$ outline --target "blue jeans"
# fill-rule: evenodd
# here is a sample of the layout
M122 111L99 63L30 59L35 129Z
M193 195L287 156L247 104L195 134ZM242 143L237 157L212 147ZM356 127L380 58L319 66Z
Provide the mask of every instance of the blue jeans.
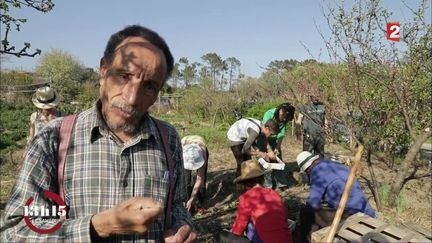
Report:
M262 243L262 241L258 235L252 222L250 220L247 227L247 231L246 233L247 237L251 242L252 243Z

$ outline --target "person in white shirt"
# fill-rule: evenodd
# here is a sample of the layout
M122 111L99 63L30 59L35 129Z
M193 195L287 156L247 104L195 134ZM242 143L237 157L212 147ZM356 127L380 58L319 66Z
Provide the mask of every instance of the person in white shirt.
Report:
M242 118L234 123L228 130L227 135L230 147L233 153L236 160L237 165L236 176L241 176L241 165L243 162L251 159L251 155L259 156L267 160L276 157L270 149L268 153L259 151L259 150L256 146L256 142L261 139L267 140L267 138L274 134L278 131L278 127L276 121L272 120L269 120L265 123L253 118Z

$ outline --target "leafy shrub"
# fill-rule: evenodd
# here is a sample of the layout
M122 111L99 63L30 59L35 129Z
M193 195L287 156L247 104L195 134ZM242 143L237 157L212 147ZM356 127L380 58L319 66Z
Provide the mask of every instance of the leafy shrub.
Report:
M255 118L259 120L262 120L264 113L268 110L276 107L280 104L284 102L285 101L279 100L275 100L270 102L264 103L258 103L247 110L246 115L246 117L250 117Z
M23 140L25 139L28 134L29 124L29 119L34 107L30 102L24 103L10 103L4 102L0 108L0 130L2 134L0 137L0 150L2 154L8 151L23 147L25 145Z

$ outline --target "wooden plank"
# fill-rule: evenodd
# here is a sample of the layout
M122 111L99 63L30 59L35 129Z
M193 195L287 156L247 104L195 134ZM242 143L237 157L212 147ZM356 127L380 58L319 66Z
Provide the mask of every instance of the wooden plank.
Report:
M371 231L364 235L362 239L365 241L368 240L372 239L376 241L374 242L390 242L384 237L380 237L381 233L381 231L387 227L389 225L385 224L384 224L379 227ZM376 237L378 238L375 238Z
M385 228L382 232L383 234L392 235L390 236L396 239L399 240L403 238L408 235L408 234L409 233L404 230L393 225L389 225L389 226Z
M374 218L368 217L367 218L361 221L360 224L364 223L365 224L369 225L375 228L379 228L383 226L384 225L385 225L387 224Z
M346 228L349 229L353 231L357 232L362 235L366 235L369 232L375 229L368 226L369 225L361 224L355 224L357 225L352 225L349 227Z
M340 229L336 235L335 234L334 242L371 242L369 243L386 242L432 242L427 236L432 234L430 232L415 225L410 224L410 225L405 224L401 226L396 226L388 224L379 220L360 213L350 217L344 222L340 224ZM326 227L312 233L311 238L312 242L323 242L328 234L330 227Z
M399 241L394 238L387 236L389 235L381 234L374 234L372 238L369 238L373 241L376 242L385 243L392 242L396 242Z
M368 215L361 213L357 213L347 218L343 223L341 227L341 229L347 228L353 225L356 225L360 222L364 220L369 217Z
M405 242L409 242L414 243L419 243L432 242L431 240L424 238L420 238L414 237L416 238L413 238L408 241Z
M410 233L398 241L403 242L428 242L428 239L424 238L426 237L419 236L413 233Z
M348 241L348 242L357 241L361 241L361 239L363 235L349 230L347 229L345 229L336 234L336 237L340 237Z
M415 232L417 232L423 236L430 240L432 240L432 231L428 231L428 230L416 225L412 223L402 223L402 227L404 227Z
M326 236L327 236L330 229L330 227L325 227L313 232L312 231L311 238L311 242L321 242L325 241Z

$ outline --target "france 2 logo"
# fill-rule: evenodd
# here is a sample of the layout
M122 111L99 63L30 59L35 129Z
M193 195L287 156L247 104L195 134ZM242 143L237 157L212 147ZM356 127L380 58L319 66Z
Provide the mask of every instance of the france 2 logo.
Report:
M390 22L392 23L387 23L387 33L386 38L391 41L399 42L400 40L400 22Z

